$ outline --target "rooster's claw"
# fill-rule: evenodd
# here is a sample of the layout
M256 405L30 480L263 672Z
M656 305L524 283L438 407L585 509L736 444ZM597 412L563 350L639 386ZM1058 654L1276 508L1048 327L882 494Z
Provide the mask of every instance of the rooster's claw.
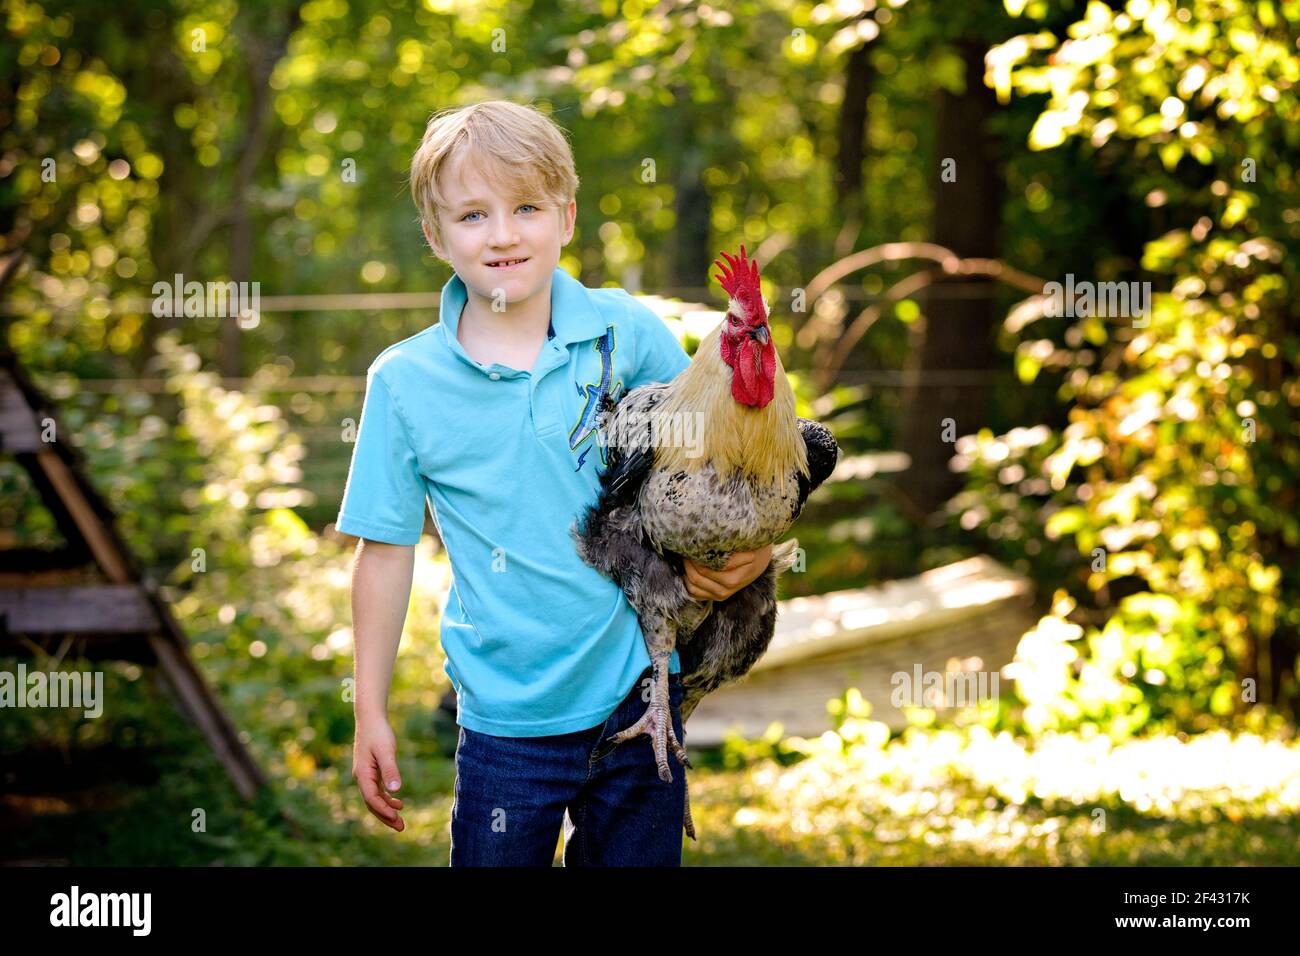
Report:
M679 741L673 728L668 705L667 682L655 679L651 703L645 714L633 725L609 738L607 742L609 749L643 734L650 736L659 776L664 782L672 782L667 753L669 746L679 761L688 768L694 769L685 749Z

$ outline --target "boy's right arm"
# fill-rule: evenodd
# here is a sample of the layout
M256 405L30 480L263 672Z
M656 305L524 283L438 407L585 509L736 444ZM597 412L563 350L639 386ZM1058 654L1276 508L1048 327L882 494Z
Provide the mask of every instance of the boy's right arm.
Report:
M396 739L387 718L387 698L410 597L415 549L414 545L394 545L362 538L358 544L353 566L351 595L355 666L354 711L356 731L354 746L353 772L370 811L384 823L399 832L405 828L398 812L403 802L390 794L401 786L396 760Z

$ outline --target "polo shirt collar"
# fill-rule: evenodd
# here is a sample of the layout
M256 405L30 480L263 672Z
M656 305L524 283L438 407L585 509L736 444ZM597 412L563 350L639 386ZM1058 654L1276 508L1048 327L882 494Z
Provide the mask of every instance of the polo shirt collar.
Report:
M594 302L587 288L557 265L553 273L551 291L551 316L548 339L562 346L598 338L604 334L608 323ZM459 275L455 272L442 289L440 305L440 321L447 344L469 362L469 357L457 339L457 331L460 315L468 297L467 288Z

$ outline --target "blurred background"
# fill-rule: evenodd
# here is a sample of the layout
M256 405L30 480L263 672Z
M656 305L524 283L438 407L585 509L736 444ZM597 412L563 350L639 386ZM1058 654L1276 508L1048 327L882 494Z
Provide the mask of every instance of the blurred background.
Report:
M398 836L370 817L353 783L349 567L354 541L333 531L370 362L381 349L434 323L447 269L423 243L405 174L431 112L494 97L538 105L569 132L581 181L576 232L560 264L589 286L617 285L644 296L691 352L726 304L708 269L719 251L745 244L762 268L775 338L804 414L829 425L843 448L840 466L794 527L807 561L781 579L782 621L769 656L744 683L705 701L688 727L698 844L686 841L686 864L1222 864L1298 862L1300 544L1300 284L1300 2L895 0L695 2L475 0L168 0L8 2L0 30L0 239L8 280L0 304L7 373L0 409L0 672L101 670L104 713L6 703L0 714L0 857L9 862L113 864L446 864L456 726L437 635L451 570L429 521L390 697L408 829ZM241 316L157 314L155 283L259 283L258 306ZM1119 310L1099 306L1108 289L1132 293ZM57 440L23 438L55 421Z

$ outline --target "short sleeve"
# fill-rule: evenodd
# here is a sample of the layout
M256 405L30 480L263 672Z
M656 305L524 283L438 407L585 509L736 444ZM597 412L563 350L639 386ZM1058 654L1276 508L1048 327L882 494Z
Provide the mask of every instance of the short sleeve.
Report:
M629 305L630 313L641 321L636 322L637 333L636 352L637 368L626 385L627 391L652 382L669 383L690 364L690 358L667 325L655 312L633 298Z
M424 521L426 491L408 427L383 379L372 369L368 374L362 414L336 527L342 533L397 545L414 545L419 541Z

